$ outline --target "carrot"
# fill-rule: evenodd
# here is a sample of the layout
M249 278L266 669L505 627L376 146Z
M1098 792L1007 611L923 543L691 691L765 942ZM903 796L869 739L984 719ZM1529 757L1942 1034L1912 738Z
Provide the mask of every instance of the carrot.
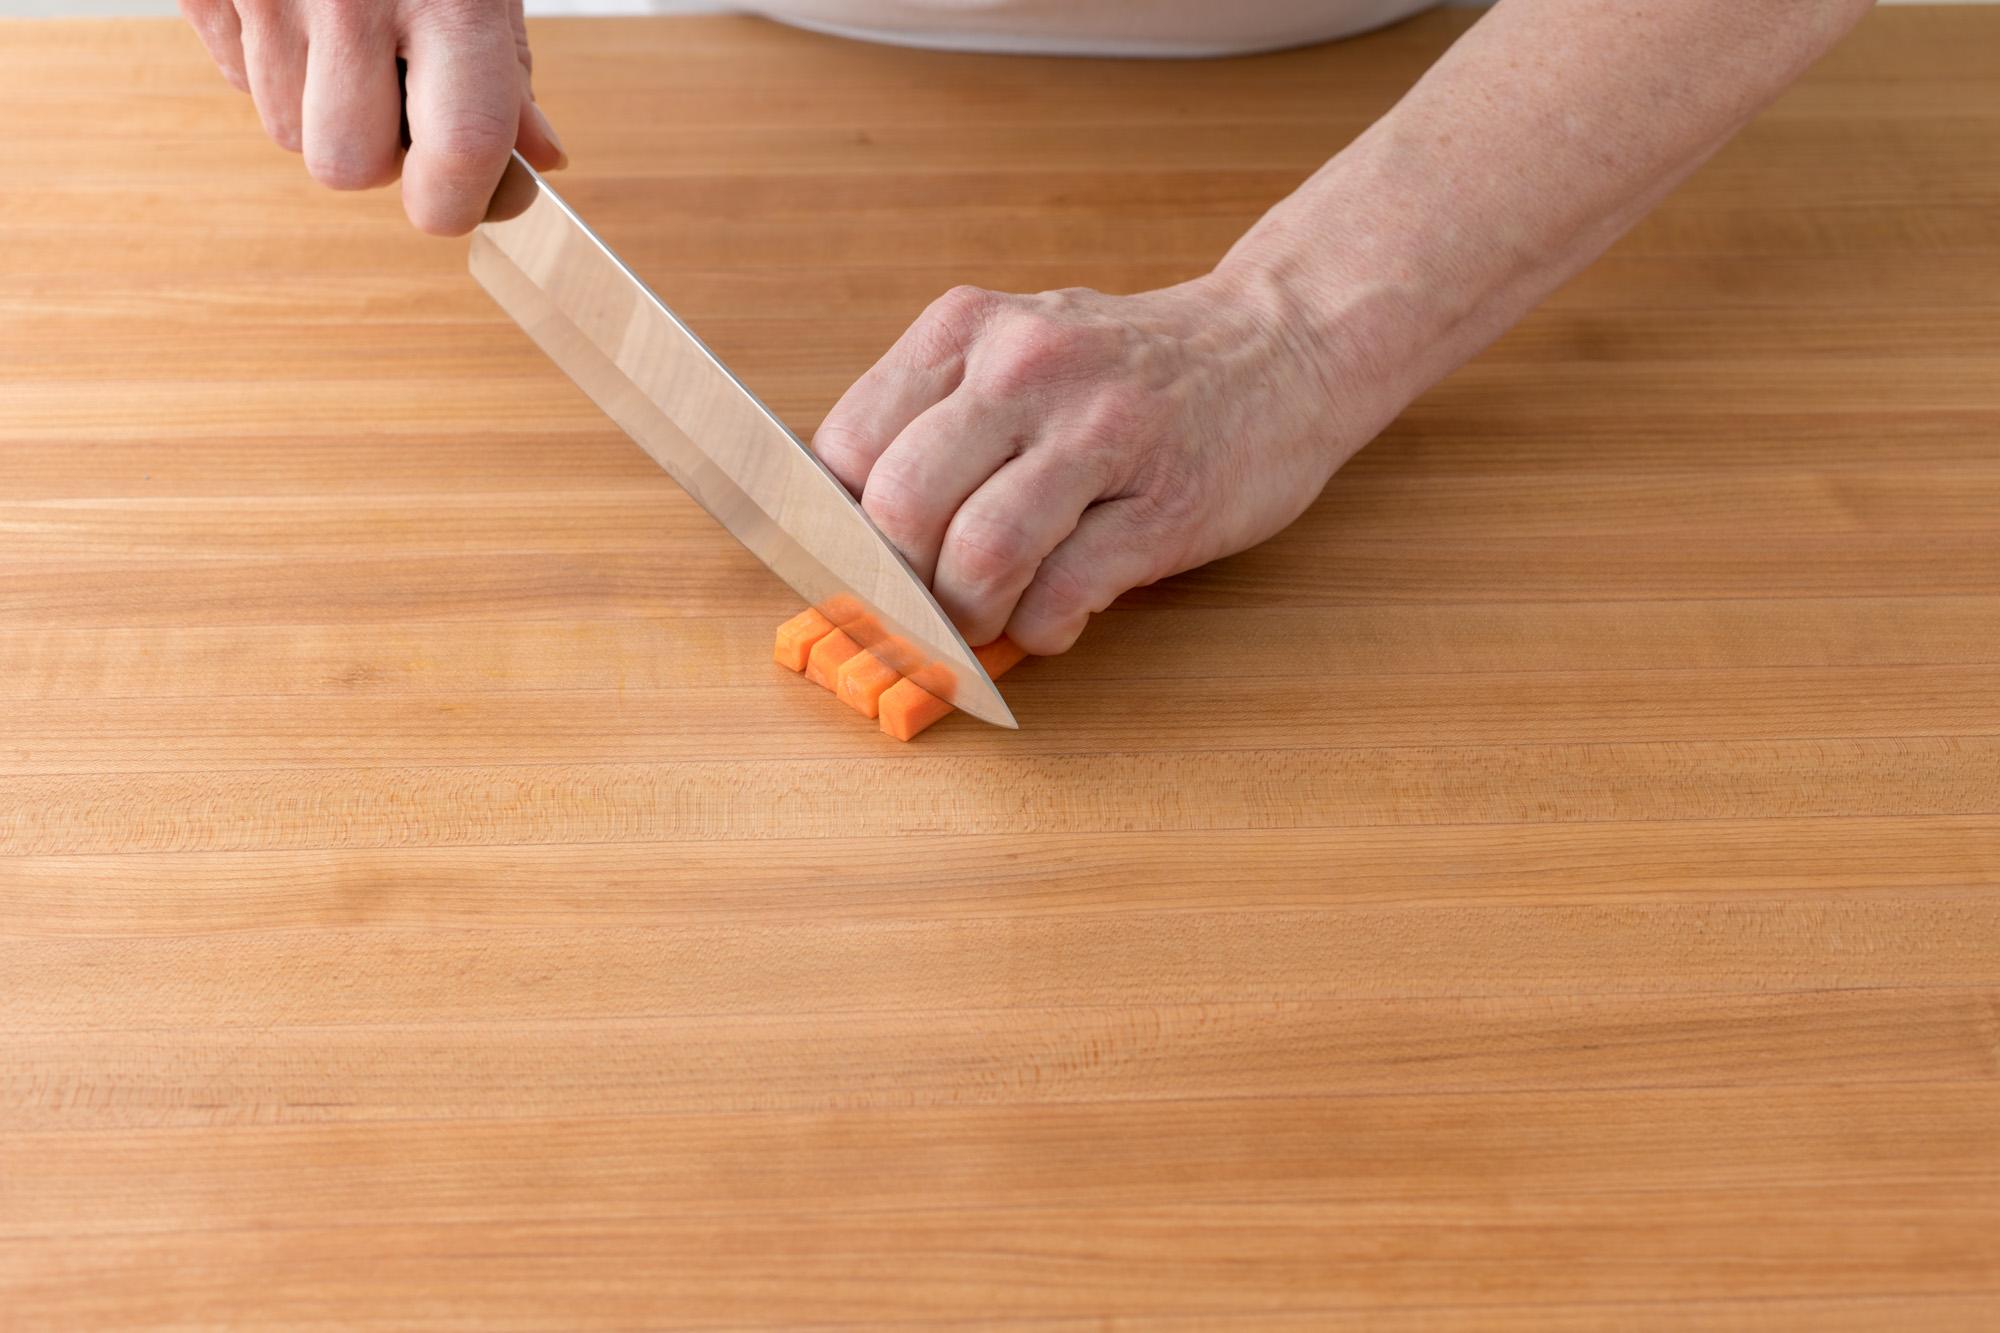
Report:
M904 679L893 685L881 695L878 705L879 724L884 732L901 741L908 741L952 711L953 707L912 680ZM1025 658L1025 651L1004 636L973 650L990 677L997 678Z
M809 654L814 645L835 630L833 625L818 609L808 608L785 622L778 628L773 659L779 664L795 672L803 671L807 667Z
M974 653L990 677L996 679L1026 658L1026 651L1004 635L974 649Z
M830 621L836 626L843 627L867 614L865 605L857 598L849 594L837 594L825 602L821 608Z
M1027 654L1004 636L972 649L991 678L997 679L1000 674L1018 663ZM953 692L957 674L946 664L931 662L906 677L920 688L941 698Z
M850 634L819 608L809 608L779 626L774 647L774 660L835 693L844 702L869 717L877 718L883 731L906 742L953 710L938 694L950 691L953 681L950 669L934 663L919 673L924 683L904 678L882 658L862 648ZM1027 656L1020 647L1004 636L973 650L987 673L996 679ZM836 598L827 605L859 619L867 615L852 598ZM898 655L891 640L890 657Z
M814 644L809 654L805 672L806 677L829 691L835 689L837 669L846 661L862 650L847 633L836 629Z
M858 644L873 644L884 638L885 632L877 619L858 598L847 594L838 594L819 604L819 608L833 626L848 633Z
M881 696L878 707L879 725L884 732L897 740L907 742L952 711L952 707L907 678L899 681Z
M896 671L872 652L863 650L846 660L837 671L835 691L837 697L867 717L874 718L878 715L880 697L902 678Z

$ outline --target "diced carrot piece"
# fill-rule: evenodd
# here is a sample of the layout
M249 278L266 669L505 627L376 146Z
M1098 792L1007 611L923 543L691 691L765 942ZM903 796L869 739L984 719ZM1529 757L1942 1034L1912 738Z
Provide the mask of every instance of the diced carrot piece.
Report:
M939 696L952 693L957 679L957 674L952 668L941 663L930 662L905 678L926 692Z
M859 643L875 643L883 639L885 633L875 615L863 611L835 623Z
M901 741L908 741L954 710L951 705L909 679L904 679L889 688L881 697L878 704L879 725L884 732ZM996 679L1025 658L1026 652L1003 635L990 643L975 648L974 652L990 676Z
M809 653L805 674L808 679L831 691L835 689L837 668L862 650L844 631L834 630L816 643Z
M879 725L884 732L898 740L906 742L954 710L951 706L908 679L901 679L881 696L878 707Z
M820 608L834 627L845 629L869 615L866 608L859 599L847 594L839 594L822 603Z
M803 671L807 667L809 654L814 645L834 631L834 625L817 609L809 608L783 623L777 631L774 656L776 662L795 672Z
M864 650L849 658L836 672L836 696L868 718L877 718L881 696L901 679L900 675L872 652Z
M866 716L877 718L883 731L906 742L953 710L952 705L914 680L905 679L883 659L864 649L822 609L808 608L779 627L774 648L774 660L792 670L800 671ZM973 650L987 673L996 679L1027 656L1020 647L1004 636ZM933 666L921 674L943 692L950 692L952 681L949 670ZM829 607L860 616L866 614L852 599L836 598Z

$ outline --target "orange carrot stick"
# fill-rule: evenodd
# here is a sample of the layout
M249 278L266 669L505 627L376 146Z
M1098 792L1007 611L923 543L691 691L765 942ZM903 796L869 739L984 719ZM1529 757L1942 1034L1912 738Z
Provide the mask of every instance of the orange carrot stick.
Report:
M831 691L835 688L838 668L846 661L862 650L846 632L836 629L814 644L809 654L805 674L808 679Z
M904 679L891 686L880 698L878 705L879 724L884 732L901 741L908 741L952 711L952 706L909 679ZM997 678L1025 658L1025 651L1004 636L973 650L990 677Z
M851 657L841 665L836 674L835 696L867 717L877 718L881 696L902 678L896 671L872 652L864 650Z
M988 643L974 648L974 653L991 678L997 678L1025 659L1026 651L1004 635Z
M777 631L773 660L795 672L804 671L812 647L835 629L832 624L818 609L808 608L782 624Z

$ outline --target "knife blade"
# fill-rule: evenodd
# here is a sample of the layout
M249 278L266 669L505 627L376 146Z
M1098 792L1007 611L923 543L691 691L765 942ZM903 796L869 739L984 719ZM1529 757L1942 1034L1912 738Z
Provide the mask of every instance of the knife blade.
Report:
M837 478L636 275L516 152L471 240L469 264L472 276L574 382L732 535L791 588L893 667L966 712L1001 727L1017 727L1013 714L972 651L925 585Z

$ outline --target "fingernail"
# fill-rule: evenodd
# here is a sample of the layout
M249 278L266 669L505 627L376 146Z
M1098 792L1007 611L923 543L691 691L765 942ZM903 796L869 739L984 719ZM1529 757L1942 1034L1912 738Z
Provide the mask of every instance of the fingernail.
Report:
M529 111L538 128L558 154L558 160L554 169L561 169L568 166L569 160L560 138L548 118L539 105L531 101L529 105Z

